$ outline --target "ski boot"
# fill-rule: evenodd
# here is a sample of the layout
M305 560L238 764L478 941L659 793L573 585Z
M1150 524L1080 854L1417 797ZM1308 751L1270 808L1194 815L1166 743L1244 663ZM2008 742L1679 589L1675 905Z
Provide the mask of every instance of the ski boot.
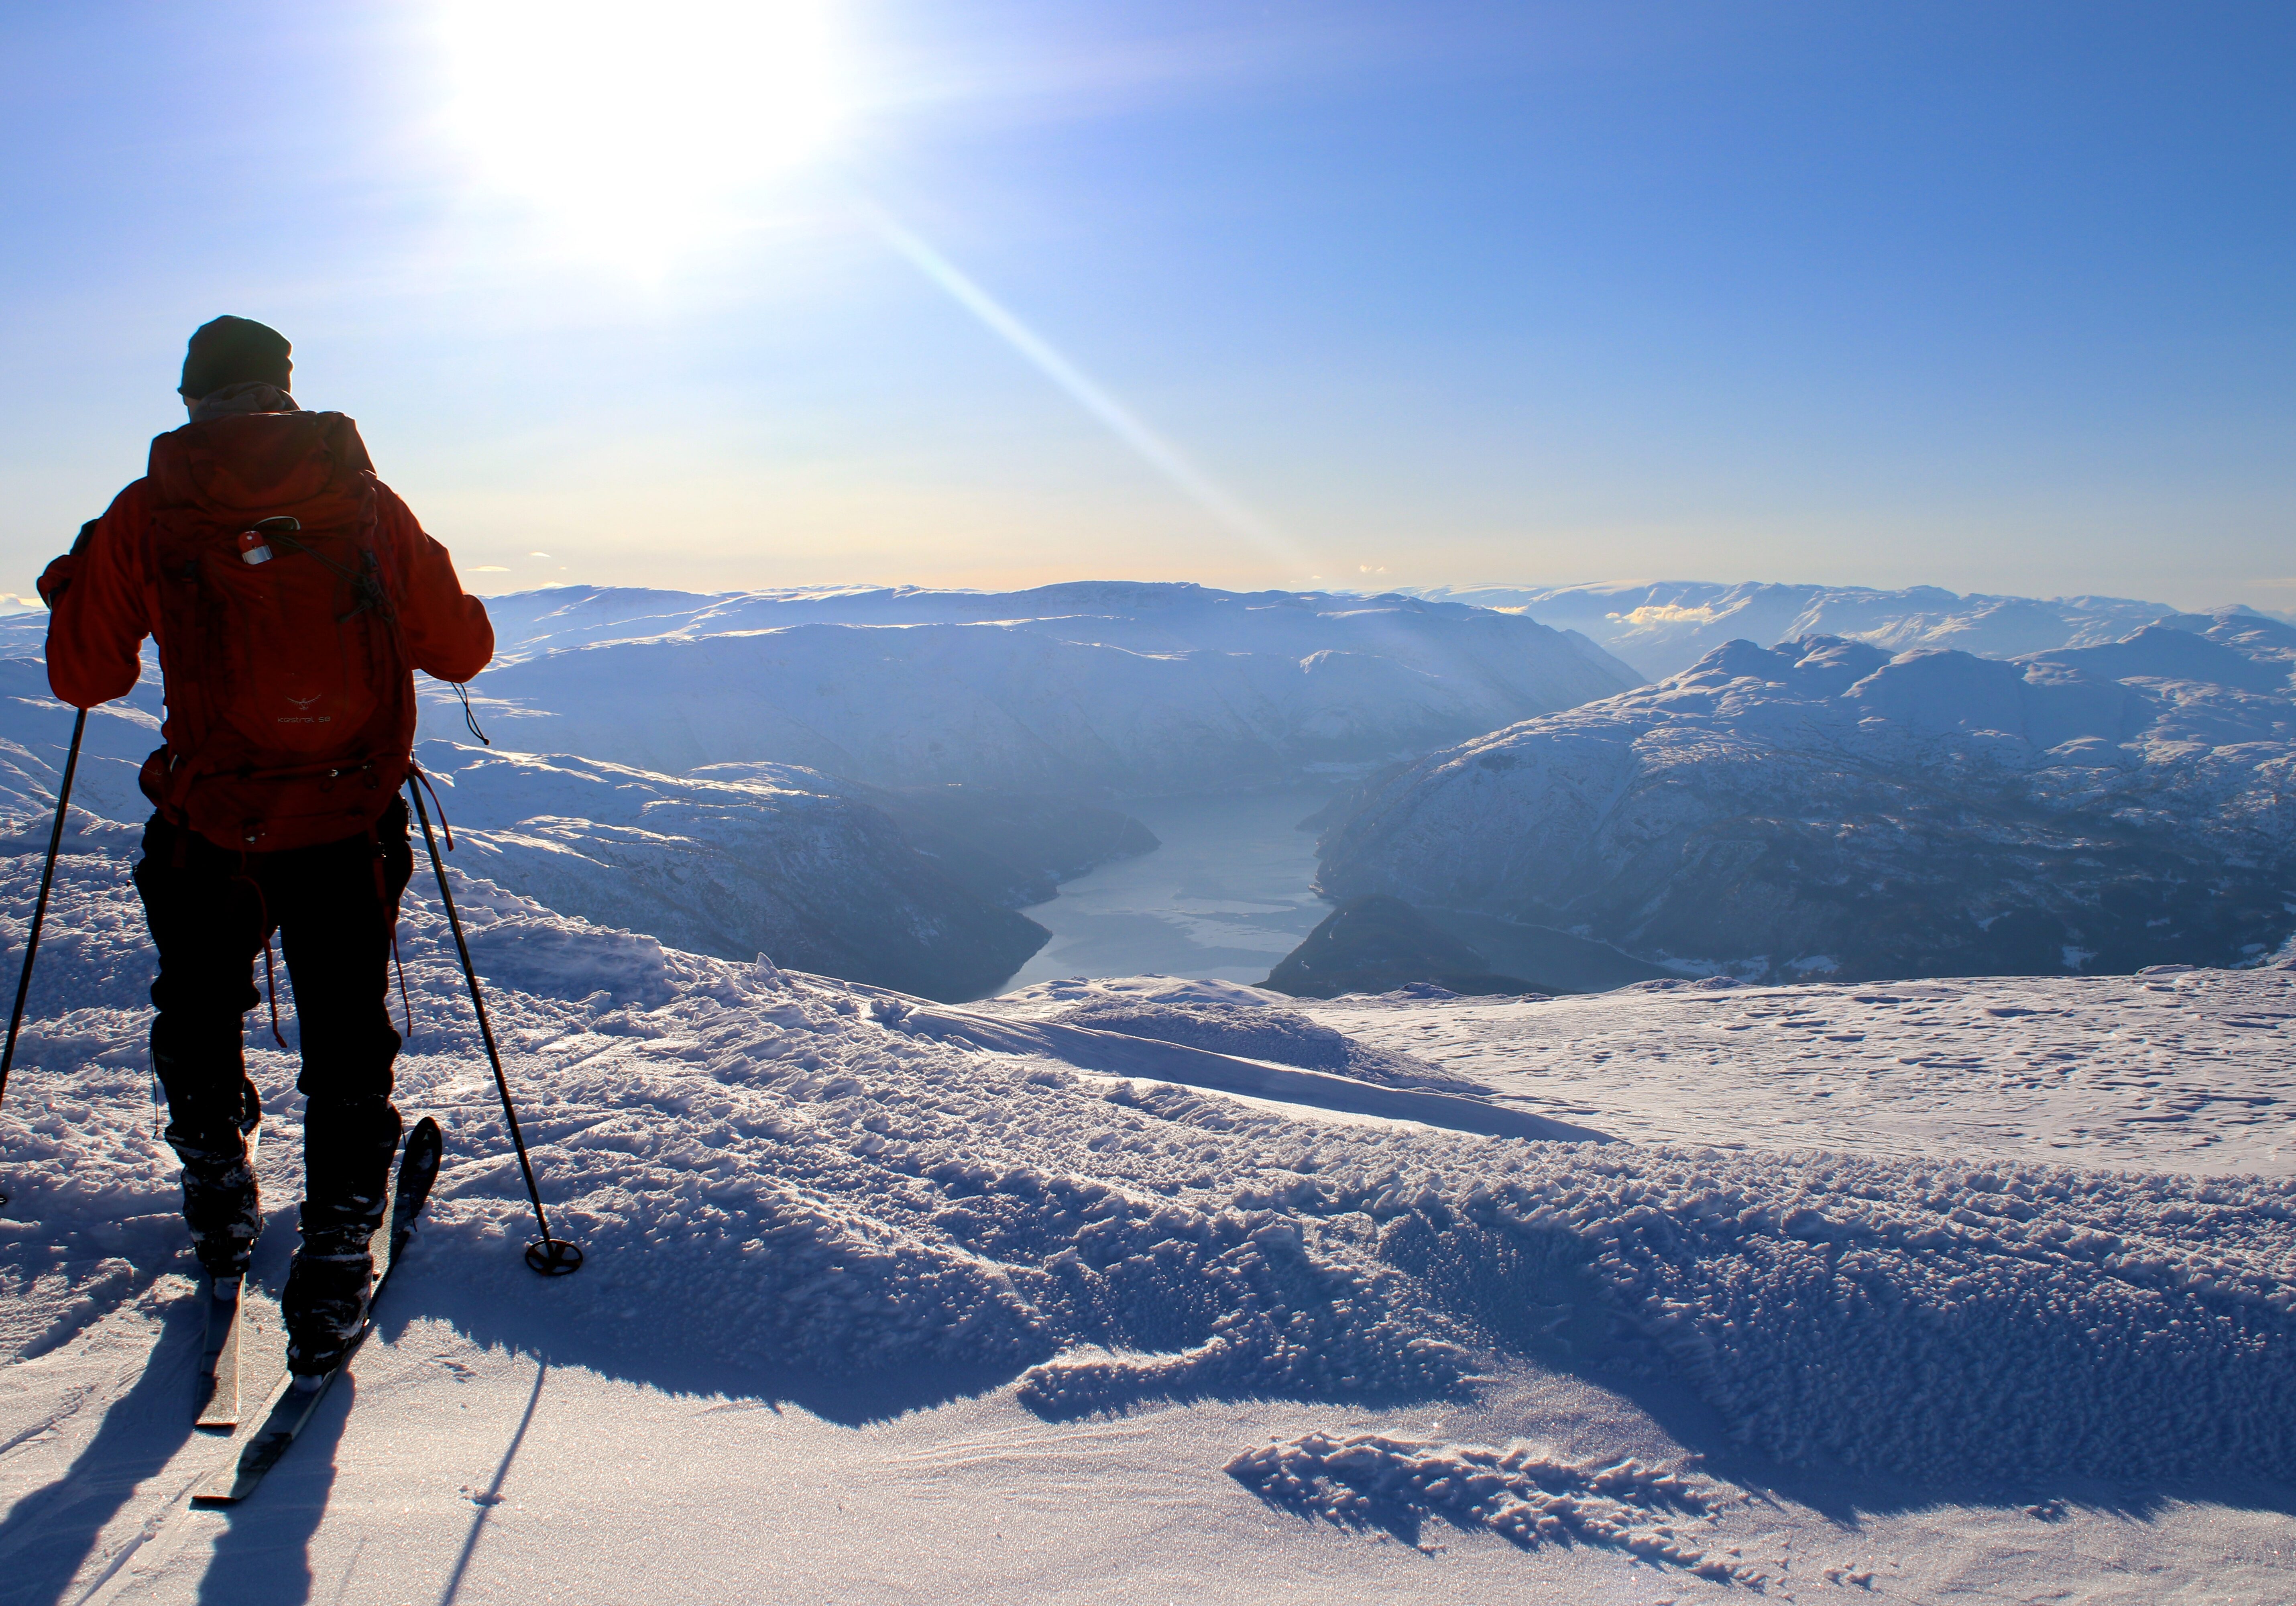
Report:
M281 1303L289 1341L288 1367L300 1387L313 1388L340 1366L365 1328L373 1282L373 1236L381 1225L381 1198L357 1197L340 1206L304 1205L301 1243L291 1264Z
M237 1120L209 1132L189 1132L172 1124L166 1135L182 1164L185 1218L199 1264L211 1279L217 1299L236 1298L262 1224L258 1188L253 1167L255 1137L259 1128L260 1111L251 1083L245 1085L244 1111Z

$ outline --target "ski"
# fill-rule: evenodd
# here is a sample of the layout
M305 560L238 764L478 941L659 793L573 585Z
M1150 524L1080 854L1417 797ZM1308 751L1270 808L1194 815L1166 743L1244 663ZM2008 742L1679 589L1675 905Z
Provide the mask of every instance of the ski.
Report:
M209 1299L195 1424L200 1429L236 1429L241 1414L240 1361L248 1297L247 1279L242 1275L238 1294L227 1300L214 1298L213 1279L208 1281ZM256 1165L262 1129L260 1120L245 1134L246 1161L251 1174Z
M247 1309L251 1298L243 1278L240 1292L229 1299L209 1298L207 1347L203 1358L201 1388L201 1398L194 1425L202 1429L235 1429L241 1419L242 1397L241 1367L243 1335L250 1322Z
M402 1161L390 1184L385 1215L389 1229L364 1325L348 1347L342 1364L323 1377L316 1388L297 1390L292 1374L284 1372L268 1395L262 1421L234 1460L217 1468L192 1492L193 1503L209 1506L234 1504L249 1497L313 1418L334 1382L373 1327L373 1306L414 1229L415 1221L435 1180L443 1151L443 1136L435 1120L426 1116L419 1122L407 1140Z

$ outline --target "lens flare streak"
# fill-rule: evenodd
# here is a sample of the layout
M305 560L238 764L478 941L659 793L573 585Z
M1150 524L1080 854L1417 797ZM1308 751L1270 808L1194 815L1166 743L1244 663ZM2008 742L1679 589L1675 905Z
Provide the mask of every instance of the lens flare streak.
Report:
M1305 556L1289 539L1189 461L1185 456L942 254L878 206L864 202L862 213L891 246L1103 424L1137 455L1221 524L1304 572L1308 565Z

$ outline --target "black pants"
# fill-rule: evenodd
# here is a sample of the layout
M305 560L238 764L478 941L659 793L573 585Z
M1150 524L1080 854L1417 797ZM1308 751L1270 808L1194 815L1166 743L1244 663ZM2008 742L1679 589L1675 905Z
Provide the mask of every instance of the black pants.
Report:
M229 851L155 816L146 828L143 857L133 873L159 955L151 1052L170 1108L168 1138L185 1164L186 1217L210 1271L224 1271L222 1249L210 1253L209 1239L234 1209L246 1216L254 1207L242 1138L258 1107L243 1061L244 1016L262 1001L252 976L267 938L276 930L292 990L303 1067L297 1086L307 1098L304 1231L368 1228L377 1222L401 1123L390 1098L400 1037L388 1018L388 973L398 903L412 872L406 805L399 799L377 822L374 832L319 845L255 855Z

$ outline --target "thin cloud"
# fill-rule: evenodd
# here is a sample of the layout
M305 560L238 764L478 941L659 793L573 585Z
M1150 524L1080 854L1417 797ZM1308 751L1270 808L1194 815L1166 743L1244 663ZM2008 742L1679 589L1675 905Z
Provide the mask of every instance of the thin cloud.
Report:
M475 573L497 572L510 572L506 565L477 565L467 571Z

